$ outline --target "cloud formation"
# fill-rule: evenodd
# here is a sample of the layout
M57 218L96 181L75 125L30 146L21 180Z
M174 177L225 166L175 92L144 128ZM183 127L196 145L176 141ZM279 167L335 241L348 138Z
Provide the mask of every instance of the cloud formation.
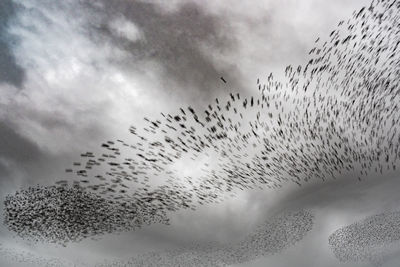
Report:
M307 57L308 50L317 36L312 31L329 33L335 23L363 1L337 1L333 2L311 1L297 5L290 0L278 5L268 1L255 5L243 3L207 3L203 5L187 1L175 1L170 7L160 2L118 1L113 5L108 1L85 2L72 0L55 3L51 1L19 2L17 11L7 18L7 27L0 28L1 34L17 37L18 41L6 46L4 61L19 75L8 74L1 84L0 111L0 135L5 138L0 140L0 170L2 195L13 193L21 186L25 187L33 183L50 184L55 180L65 178L58 175L83 151L96 151L96 146L110 137L126 137L131 123L141 128L143 116L149 117L162 111L175 111L178 104L193 102L205 109L204 103L228 91L252 91L247 80L255 84L256 72L264 76L271 70L278 69L292 60L299 63ZM212 207L219 210L220 227L203 222L212 212L206 208L200 209L201 215L172 215L172 219L184 229L180 216L186 217L185 221L196 234L188 230L182 240L198 237L214 238L224 228L229 233L240 235L248 225L255 222L260 214L255 207L265 204L266 199L252 192L239 194L239 200ZM181 232L178 228L151 232L154 228L145 229L120 243L131 244L137 236L151 236L172 242L178 238L164 232L170 231L179 236ZM91 243L87 248L92 259L102 254L99 248L117 237L108 235L103 242ZM315 194L314 202L327 203L336 199L330 193L335 186L330 184L323 188L326 194ZM277 201L289 194L296 196L291 190L284 191L269 200L279 211L285 204ZM371 190L365 187L362 192L355 190L350 195L355 198ZM242 211L246 215L240 223L235 220ZM102 252L118 254L122 252L109 248ZM74 249L53 250L61 255ZM323 251L324 259L330 261L330 252ZM346 223L352 215L346 214L341 217ZM223 75L228 82L225 86L219 79ZM123 244L117 244L120 251L127 251ZM340 209L328 210L334 214L340 214ZM299 190L304 193L314 196L313 192ZM272 266L282 265L283 259ZM379 209L379 198L374 209ZM306 246L316 245L309 241ZM322 212L324 216L336 217Z
M18 6L11 0L5 0L0 3L0 83L8 83L16 87L20 88L23 84L25 76L25 72L23 68L19 65L14 54L13 45L18 42L18 36L13 35L8 33L8 29L12 23L14 17L18 11Z

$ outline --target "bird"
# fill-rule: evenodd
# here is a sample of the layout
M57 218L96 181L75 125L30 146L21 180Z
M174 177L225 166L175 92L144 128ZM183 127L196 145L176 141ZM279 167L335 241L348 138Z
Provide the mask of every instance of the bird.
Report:
M176 111L153 118L144 118L144 127L133 125L128 130L131 135L129 140L108 140L100 144L97 151L86 151L63 172L66 177L52 185L42 185L25 188L7 196L5 200L5 225L22 238L37 239L65 244L112 232L132 231L145 225L155 223L169 224L168 213L186 209L195 210L200 206L224 201L228 196L233 197L240 191L261 188L274 190L291 183L301 186L311 181L323 181L348 176L363 182L363 178L374 172L381 174L395 168L400 155L399 106L399 43L398 18L400 7L393 1L374 1L370 6L354 12L351 18L342 22L324 38L319 36L305 63L299 66L288 65L285 69L285 76L279 80L271 73L264 79L258 77L254 95L234 92L220 96L200 110L190 106L177 107ZM186 168L187 176L178 166L180 162ZM33 218L40 218L42 223L39 228Z

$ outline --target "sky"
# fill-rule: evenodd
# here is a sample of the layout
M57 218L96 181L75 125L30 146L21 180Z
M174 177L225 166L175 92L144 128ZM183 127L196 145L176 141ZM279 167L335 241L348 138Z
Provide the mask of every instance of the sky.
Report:
M144 126L143 117L158 117L160 113L174 112L181 106L204 108L217 97L225 96L232 92L248 95L257 93L257 78L265 79L272 72L278 79L284 77L284 68L290 64L294 66L307 63L309 51L318 37L326 39L339 22L350 17L353 11L370 4L368 0L268 0L252 1L132 0L94 1L72 0L59 1L39 0L26 1L4 0L0 4L0 198L35 184L49 185L63 178L64 171L79 154L85 151L95 151L102 142L113 139L130 140L129 126ZM4 225L0 225L0 244L16 255L33 254L27 258L56 258L66 262L91 266L104 260L118 260L149 252L182 247L189 243L219 242L225 244L239 241L253 231L257 225L288 211L307 210L313 214L313 227L302 240L278 253L263 256L231 266L351 266L368 267L377 263L369 259L341 263L335 256L328 242L329 237L337 230L376 214L398 211L400 182L396 179L399 174L394 171L381 176L371 175L361 183L349 176L326 182L312 182L300 187L288 183L283 188L246 191L221 203L204 205L194 211L179 211L171 215L171 225L150 225L136 231L102 236L94 240L86 240L63 247L44 243L32 244L16 236ZM398 266L400 251L394 244L378 263L383 266ZM32 266L5 256L0 246L0 266ZM221 75L227 82L221 82Z

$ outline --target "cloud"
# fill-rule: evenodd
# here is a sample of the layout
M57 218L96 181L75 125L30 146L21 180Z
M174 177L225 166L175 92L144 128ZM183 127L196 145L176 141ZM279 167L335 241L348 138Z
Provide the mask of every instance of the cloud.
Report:
M50 267L69 267L76 266L74 263L61 260L61 259L53 257L49 257L42 255L37 255L34 251L27 250L17 244L11 244L10 240L7 244L0 243L0 265L3 266L23 267L30 266L45 267L43 266Z
M128 39L131 42L135 42L140 40L144 38L143 34L138 28L135 24L127 20L123 17L119 17L121 18L117 18L109 23L110 30L118 36L124 38Z
M108 62L123 57L126 53L107 44L97 44L88 39L84 26L91 17L82 10L76 9L79 14L74 20L70 20L74 7L74 2L68 1L61 3L46 3L39 1L35 3L21 2L19 9L8 29L10 33L17 36L21 40L13 48L18 60L26 70L26 78L24 90L17 91L5 86L0 102L2 106L0 117L3 121L13 121L13 126L19 133L38 145L42 149L52 153L72 152L77 147L85 144L89 147L88 140L103 139L107 132L119 130L117 117L123 115L126 129L128 128L127 123L132 117L132 109L137 109L140 105L136 99L139 94L137 75L128 75ZM145 105L145 96L140 101ZM106 127L114 122L114 127Z
M14 55L13 46L18 40L17 36L8 33L8 28L11 22L17 11L18 7L12 0L5 0L0 2L0 83L8 83L16 87L21 87L25 78L25 72L23 68L19 65Z
M85 144L88 148L98 140L104 139L110 135L127 135L130 122L140 123L144 114L155 114L161 111L176 110L175 104L194 101L201 107L202 100L208 100L220 90L225 90L219 78L228 67L218 67L213 54L235 47L220 18L205 13L198 5L191 3L184 4L174 11L167 12L155 4L133 1L103 2L84 3L77 1L54 2L38 1L36 2L17 2L19 7L7 29L8 33L18 37L19 41L11 48L18 62L25 70L24 90L17 91L10 87L3 86L0 116L2 120L12 121L20 134L37 143L39 147L54 153L70 151ZM229 80L231 84L239 85L240 75L234 74Z
M218 55L230 50L235 50L236 38L229 24L223 18L207 13L197 2L182 2L172 10L165 10L162 5L148 2L119 0L111 2L107 1L97 2L91 6L100 15L101 20L90 25L91 29L96 31L94 37L103 42L109 42L129 53L130 57L126 58L123 63L127 67L138 70L146 71L143 67L143 63L148 61L155 62L162 68L162 78L164 90L179 95L184 99L188 97L204 99L208 99L215 94L215 90L221 90L219 77L224 76L236 87L240 86L240 74L238 70L233 64L224 66L218 64ZM125 23L135 24L135 29L141 34L141 41L131 40L115 30L115 24L110 22L120 19L122 14Z
M5 148L0 166L1 181L7 179L18 186L33 182L44 183L55 180L73 155L90 149L106 138L127 135L129 123L141 124L142 117L164 111L177 110L178 106L191 101L202 107L212 98L228 90L252 90L247 81L254 82L258 74L263 75L287 63L298 62L306 57L305 53L316 36L312 33L330 28L330 15L336 20L362 1L342 2L310 1L296 5L292 0L277 5L268 0L258 5L220 2L218 9L212 3L202 4L178 1L169 7L159 2L146 3L135 1L101 1L83 4L79 1L38 1L20 3L20 8L7 29L7 33L18 37L18 42L6 51L23 69L23 90L16 90L9 85L1 84L0 111L2 121L0 133L7 138L0 143ZM291 205L302 205L294 192L280 192L271 199L252 192L239 196L238 200L200 210L198 215L187 214L186 218L174 217L179 227L173 230L163 228L158 232L152 227L138 234L144 236L153 235L154 241L150 246L156 246L157 240L164 239L170 243L177 239L188 239L200 237L210 239L226 235L243 233L243 228L254 222L262 212L273 212L269 209L257 209L267 203L279 211L287 202L278 200L291 196ZM116 248L126 251L126 244L135 244L137 235L133 234L128 238L110 236L102 242L90 243L86 249L83 244L80 250L93 253L95 258L102 256L96 249L105 245L104 253L108 255L120 253ZM314 196L315 188L304 193L311 203L326 204L335 199L342 190L330 184ZM347 192L341 207L364 193L356 190ZM341 218L337 223L348 222L351 215L331 210ZM224 76L228 81L229 89L220 82L219 76ZM5 192L15 190L14 185L1 190ZM66 250L55 250L59 254L65 255ZM78 248L74 255L70 250L70 257L74 257L79 253ZM24 175L14 174L24 168ZM363 202L357 202L356 209L362 206ZM118 244L109 248L106 243ZM208 219L215 214L216 219ZM15 86L17 82L8 82Z
M6 158L11 159L17 162L35 161L42 153L38 147L38 146L33 143L22 136L18 133L8 124L0 120L0 158Z

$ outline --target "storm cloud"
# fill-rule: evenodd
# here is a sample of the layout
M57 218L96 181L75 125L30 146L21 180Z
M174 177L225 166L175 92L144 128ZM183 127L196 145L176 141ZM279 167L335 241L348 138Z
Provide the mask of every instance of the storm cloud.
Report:
M0 3L0 82L8 83L16 87L21 87L23 83L25 76L24 69L20 66L16 60L13 49L13 45L18 41L18 37L8 33L8 28L12 22L17 11L18 7L12 0L5 0Z
M227 51L235 50L237 41L231 25L220 17L207 12L201 7L199 2L184 2L179 4L172 10L166 10L152 2L128 1L105 1L92 3L92 8L96 10L102 19L94 25L90 25L91 29L96 30L95 40L101 42L110 42L128 52L130 56L124 60L123 64L141 71L146 71L141 65L148 61L153 62L162 68L163 82L163 87L167 88L172 93L189 94L194 97L199 96L203 98L208 95L215 95L215 91L220 83L219 76L225 76L234 87L241 87L239 70L233 64L221 66L217 59ZM179 90L184 87L184 91Z
M309 62L309 52L317 38L326 39L339 22L347 19L370 1L327 1L323 0L297 1L260 1L256 3L239 1L131 1L125 0L103 1L16 1L5 0L0 3L0 172L1 198L37 184L43 187L44 194L56 180L71 179L65 172L80 154L92 151L100 155L103 150L98 146L108 140L122 139L132 143L136 141L128 131L132 125L139 129L147 126L144 117L156 120L163 114L180 112L178 107L194 107L196 111L204 109L217 98L229 99L229 93L239 93L244 97L257 91L257 77L264 82L272 71L275 78L283 80L284 67L289 64L295 66ZM29 266L34 261L38 266L47 260L50 266L54 257L63 262L71 260L75 265L92 266L104 260L127 259L149 252L183 247L189 243L205 244L209 242L236 243L252 231L256 225L283 212L309 209L315 217L313 230L294 246L274 255L267 254L231 264L247 266L371 266L370 262L339 262L329 244L329 236L374 214L397 212L398 173L394 170L385 176L375 172L359 180L356 175L342 175L340 179L299 186L284 183L282 188L240 191L234 197L226 195L220 203L208 203L193 210L182 210L168 213L170 225L154 224L120 235L113 233L61 247L45 243L32 244L17 237L2 224L0 230L3 246L14 249L0 249L0 254L9 256L0 259L0 265L13 263L17 266ZM195 173L198 166L182 159L179 166L183 173ZM397 249L392 249L385 257L384 266L396 266ZM293 103L283 103L284 109L291 109ZM32 258L26 262L12 259L19 258ZM121 157L130 158L133 152L128 152ZM211 163L218 162L212 155ZM4 210L4 202L0 206Z

